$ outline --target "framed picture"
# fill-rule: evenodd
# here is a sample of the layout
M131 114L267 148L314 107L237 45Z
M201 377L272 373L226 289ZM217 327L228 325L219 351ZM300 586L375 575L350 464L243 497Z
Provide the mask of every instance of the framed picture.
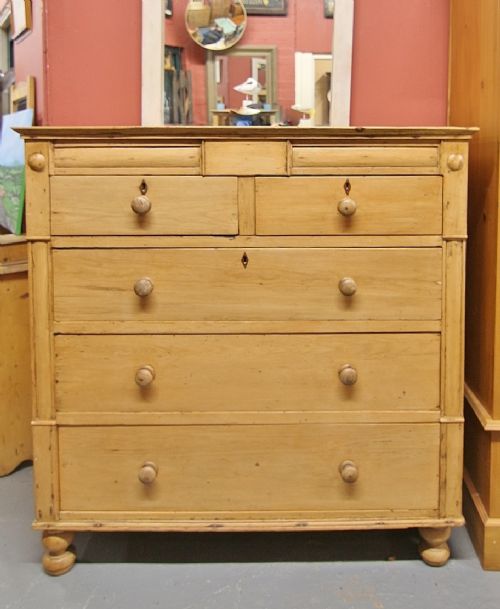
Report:
M10 0L11 10L11 37L14 39L18 37L26 31L32 29L32 13L31 0Z
M287 0L242 0L243 4L245 7L248 15L287 15Z
M333 18L334 14L335 4L335 0L323 0L324 4L324 14L325 18Z
M167 18L171 18L173 15L173 0L165 0L165 17Z

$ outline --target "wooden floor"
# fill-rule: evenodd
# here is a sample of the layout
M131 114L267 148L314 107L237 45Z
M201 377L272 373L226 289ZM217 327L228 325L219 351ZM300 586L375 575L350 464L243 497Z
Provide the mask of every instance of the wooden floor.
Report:
M415 531L258 534L80 534L76 540L79 562L70 573L55 579L43 574L40 564L41 548L38 533L31 531L32 507L32 467L26 467L0 480L0 609L151 609L155 608L182 609L397 609L477 609L497 609L500 596L500 573L482 571L465 528L454 530L451 541L452 558L446 567L432 568L424 565L417 555Z

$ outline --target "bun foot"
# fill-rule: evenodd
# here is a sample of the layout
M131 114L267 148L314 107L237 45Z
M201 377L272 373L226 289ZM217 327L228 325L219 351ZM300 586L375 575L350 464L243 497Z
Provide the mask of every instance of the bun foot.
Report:
M444 527L442 528L420 528L419 532L422 539L418 549L421 557L424 562L430 566L437 567L445 565L450 557L450 549L447 542L451 533L451 527Z
M46 551L42 559L43 567L46 573L53 576L58 576L67 573L72 567L76 559L76 554L72 545L71 547L74 536L73 532L58 532L44 531L42 541Z

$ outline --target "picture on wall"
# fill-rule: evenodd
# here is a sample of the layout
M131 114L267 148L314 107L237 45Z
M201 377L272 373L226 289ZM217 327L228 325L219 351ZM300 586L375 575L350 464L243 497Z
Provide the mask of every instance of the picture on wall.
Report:
M248 15L287 15L287 0L243 0L243 3L246 9Z
M334 14L335 2L335 0L323 0L324 2L324 16L327 18L333 18Z
M13 39L17 38L27 30L31 29L32 25L32 13L31 0L10 0L11 12L11 35Z
M169 18L173 16L173 0L165 0L165 17Z

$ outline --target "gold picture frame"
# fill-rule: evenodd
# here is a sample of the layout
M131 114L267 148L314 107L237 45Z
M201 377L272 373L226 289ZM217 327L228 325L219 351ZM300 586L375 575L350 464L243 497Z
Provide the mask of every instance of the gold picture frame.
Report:
M32 29L32 4L31 0L10 0L11 12L11 35L14 40L27 31Z

